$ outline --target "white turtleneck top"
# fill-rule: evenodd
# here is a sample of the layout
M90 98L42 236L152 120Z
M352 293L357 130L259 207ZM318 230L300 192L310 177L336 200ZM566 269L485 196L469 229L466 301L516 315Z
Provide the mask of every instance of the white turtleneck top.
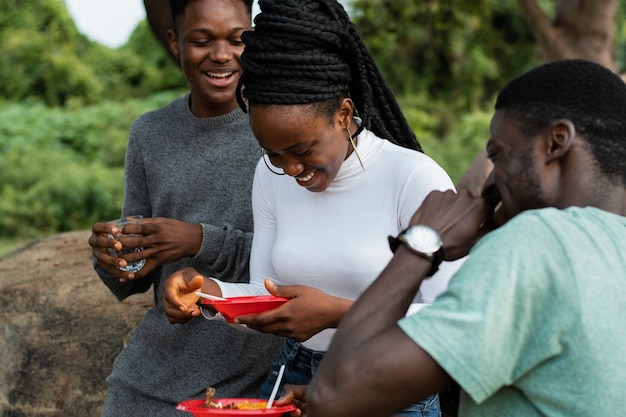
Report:
M257 164L253 186L254 233L250 264L251 284L243 284L218 282L225 297L268 293L263 284L267 277L279 285L304 285L316 288L330 295L354 300L372 283L392 257L387 237L397 235L408 226L412 216L430 191L453 189L453 183L447 174L437 163L422 153L404 148L377 137L370 131L364 129L358 138L357 148L364 166L363 170L354 151L343 163L336 177L324 192L312 192L301 186L290 175L278 176L269 171L262 160ZM434 276L423 283L410 312L414 312L445 289L449 280L459 265L459 261L451 263L444 262ZM335 329L326 329L304 342L304 346L312 350L326 351Z

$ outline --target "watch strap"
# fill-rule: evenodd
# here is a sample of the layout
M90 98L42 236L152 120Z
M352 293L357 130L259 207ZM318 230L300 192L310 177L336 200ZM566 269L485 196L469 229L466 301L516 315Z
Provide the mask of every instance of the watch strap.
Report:
M414 254L423 258L431 262L431 268L426 277L432 277L438 270L440 265L444 259L444 254L443 247L440 247L437 251L432 254L432 257L430 257L426 254L418 252L409 247L405 245L409 251ZM395 253L400 244L403 243L398 237L388 236L389 247L393 253ZM400 236L406 231L402 231L399 235Z

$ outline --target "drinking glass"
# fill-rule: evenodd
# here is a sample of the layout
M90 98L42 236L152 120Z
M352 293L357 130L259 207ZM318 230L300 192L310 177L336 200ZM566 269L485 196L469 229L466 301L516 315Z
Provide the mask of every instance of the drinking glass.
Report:
M110 237L119 240L120 236L129 237L137 237L142 235L129 233L123 233L124 226L132 224L143 224L143 216L139 215L131 215L108 222L113 224L118 228L119 232L117 235L109 235ZM118 269L128 272L137 272L142 269L146 262L145 258L135 262L127 262L127 267L118 267ZM119 252L112 248L109 248L109 253L113 256L119 257L121 255L132 253L141 252L144 248L129 248L123 247Z

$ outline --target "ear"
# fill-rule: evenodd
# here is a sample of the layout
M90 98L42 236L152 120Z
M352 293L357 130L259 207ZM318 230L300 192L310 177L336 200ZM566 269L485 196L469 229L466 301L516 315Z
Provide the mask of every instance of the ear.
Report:
M336 114L336 118L339 125L344 129L351 125L354 112L354 104L351 98L344 98L341 102L338 110Z
M559 119L552 123L549 133L546 138L546 162L551 162L557 159L564 157L570 149L576 135L576 130L574 124L568 119Z
M170 51L175 58L180 61L180 53L178 39L177 35L175 34L173 30L169 29L167 32L167 34L169 45Z

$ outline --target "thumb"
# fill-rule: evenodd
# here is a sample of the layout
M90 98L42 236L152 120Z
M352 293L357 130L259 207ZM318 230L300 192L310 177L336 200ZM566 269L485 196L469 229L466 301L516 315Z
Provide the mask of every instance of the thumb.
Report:
M201 291L204 282L204 278L200 275L195 275L187 284L187 288L191 291Z
M270 293L271 294L275 296L283 296L281 294L283 286L277 285L271 280L267 278L264 282L266 288Z

